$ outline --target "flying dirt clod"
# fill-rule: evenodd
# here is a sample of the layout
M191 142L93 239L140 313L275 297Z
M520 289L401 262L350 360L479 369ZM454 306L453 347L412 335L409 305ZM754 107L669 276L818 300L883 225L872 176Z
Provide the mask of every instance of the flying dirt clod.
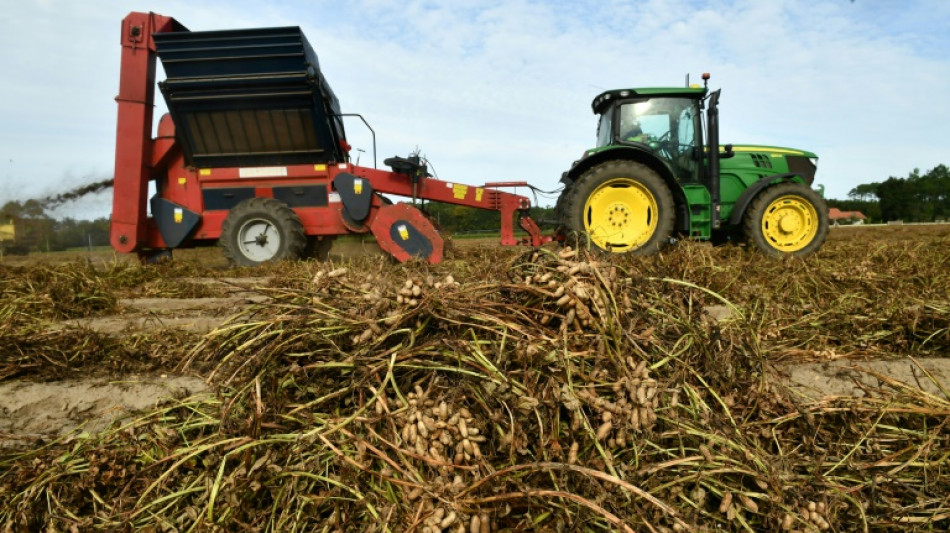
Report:
M39 201L45 210L53 209L67 202L73 201L89 194L97 193L105 189L112 187L114 180L111 178L105 180L82 186L66 192L46 197Z

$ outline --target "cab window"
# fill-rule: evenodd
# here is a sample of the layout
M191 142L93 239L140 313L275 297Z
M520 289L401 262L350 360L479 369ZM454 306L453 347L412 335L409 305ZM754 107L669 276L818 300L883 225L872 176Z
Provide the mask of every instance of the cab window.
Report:
M695 148L700 145L699 136L699 109L697 100L689 98L658 98L627 102L620 106L619 119L619 137L621 142L634 144L651 151L667 163L677 179L688 181L698 180L699 176L698 152Z

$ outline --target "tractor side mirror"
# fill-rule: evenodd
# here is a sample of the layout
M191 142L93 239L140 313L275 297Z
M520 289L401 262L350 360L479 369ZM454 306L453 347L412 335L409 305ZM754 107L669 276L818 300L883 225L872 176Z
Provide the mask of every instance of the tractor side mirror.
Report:
M735 156L735 152L733 150L733 144L728 144L723 146L724 152L720 154L719 159L727 159L731 158Z

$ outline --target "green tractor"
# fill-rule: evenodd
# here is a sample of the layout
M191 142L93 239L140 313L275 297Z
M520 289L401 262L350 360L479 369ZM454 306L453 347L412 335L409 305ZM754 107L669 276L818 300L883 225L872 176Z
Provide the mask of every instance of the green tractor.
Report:
M812 189L818 156L811 152L780 147L745 145L719 145L718 103L721 90L708 91L709 74L703 74L704 87L625 89L606 91L593 99L593 112L600 116L596 148L589 149L561 178L565 186L555 208L562 236L569 239L579 239L596 249L616 253L650 254L658 251L681 235L718 244L744 240L771 256L806 256L821 248L828 231L828 211L822 197ZM702 113L706 109L705 134Z

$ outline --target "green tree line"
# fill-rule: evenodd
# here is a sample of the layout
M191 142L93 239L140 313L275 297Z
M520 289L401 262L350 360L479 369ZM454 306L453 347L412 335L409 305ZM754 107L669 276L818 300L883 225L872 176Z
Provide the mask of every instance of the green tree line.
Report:
M24 202L13 201L7 202L0 210L0 224L14 223L16 237L14 243L6 243L8 247L20 249L24 251L56 251L91 246L109 246L110 220L104 217L93 220L79 220L71 218L56 220L47 215L41 202L34 200L28 200Z
M849 192L847 200L828 200L828 205L846 211L861 211L873 221L882 221L931 222L937 220L950 220L950 168L942 164L923 174L917 168L905 178L891 177L884 181L858 185Z
M498 232L500 228L500 212L492 211L463 206L431 202L426 204L423 209L442 231L451 234L460 234L484 232ZM530 216L540 224L546 221L554 221L553 207L534 207L530 209ZM513 221L517 230L517 220Z

